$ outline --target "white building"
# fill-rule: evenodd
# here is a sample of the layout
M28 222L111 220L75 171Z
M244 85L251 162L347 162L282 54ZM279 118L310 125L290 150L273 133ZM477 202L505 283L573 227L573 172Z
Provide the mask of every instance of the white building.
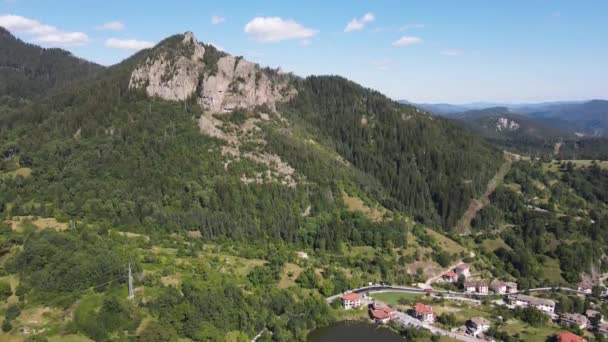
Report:
M359 294L352 292L344 294L341 298L343 303L344 309L348 310L353 308L357 308L361 306L361 297Z
M476 318L472 318L466 322L467 330L468 333L476 337L479 335L484 333L488 331L490 327L490 322L486 319L482 317L474 317Z
M585 329L590 326L590 324L589 319L585 316L581 314L575 313L565 313L561 315L560 316L560 322L563 324L577 327L584 330Z
M463 264L459 265L454 268L454 272L459 276L462 275L466 278L470 277L471 275L470 270L470 266L467 264Z
M497 294L506 294L507 292L507 288L506 283L496 280L491 283L491 285L492 291Z
M464 286L465 292L470 293L475 293L479 294L486 295L489 293L489 288L487 282L483 281L467 281L469 282L465 282Z
M517 293L518 291L518 287L517 283L513 282L505 282L507 293L510 294Z
M585 282L582 282L578 284L577 290L580 292L586 293L587 294L591 294L592 292L593 285L589 283Z
M546 313L553 314L555 309L555 301L548 299L540 298L521 294L517 294L509 297L510 303L516 306L524 307L531 306Z

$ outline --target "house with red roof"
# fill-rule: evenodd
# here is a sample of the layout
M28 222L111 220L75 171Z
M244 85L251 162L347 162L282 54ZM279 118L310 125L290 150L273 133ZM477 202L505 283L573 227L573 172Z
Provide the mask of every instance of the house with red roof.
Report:
M560 342L587 342L587 340L571 332L562 332L557 335L557 341Z
M361 306L361 297L359 294L352 292L344 294L341 298L343 303L344 309L348 310L353 308L357 308Z
M381 324L385 324L396 317L397 315L396 311L390 307L385 305L374 303L372 308L370 308L370 314L372 318L376 323Z
M451 283L455 283L458 279L458 275L453 271L449 271L442 275L442 279L444 282Z
M416 303L413 308L412 312L414 317L422 321L423 322L427 322L432 323L435 319L431 306L421 303Z

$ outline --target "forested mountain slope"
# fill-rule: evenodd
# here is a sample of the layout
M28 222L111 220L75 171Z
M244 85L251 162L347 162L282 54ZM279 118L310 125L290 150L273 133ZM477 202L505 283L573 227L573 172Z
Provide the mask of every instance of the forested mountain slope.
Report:
M67 85L74 81L91 77L104 69L102 66L76 57L64 50L56 48L47 49L26 43L16 38L4 28L0 27L0 96L9 96L15 99L38 97L47 93L50 89ZM2 102L10 101L5 98Z
M143 51L85 84L69 88L1 118L2 150L7 156L18 150L17 156L2 163L6 172L17 167L33 169L31 177L4 180L2 194L5 214L52 214L62 217L78 217L104 221L109 224L148 230L187 227L200 230L205 237L257 238L271 236L293 242L312 243L321 235L346 233L341 229L365 229L341 225L339 229L326 227L339 223L333 218L319 223L316 218L302 216L309 205L313 216L337 208L336 195L338 185L345 182L373 195L390 208L406 212L421 221L435 223L448 227L456 221L470 199L481 191L500 163L500 154L449 122L418 113L415 108L394 103L378 93L337 77L312 77L304 80L258 67L241 59L220 54L211 46L198 44L189 36L179 35L166 40L154 49ZM171 83L171 77L181 77L179 64L199 66L197 94L179 102L150 97L143 89L133 85L134 69L150 66L162 59L161 67L172 68L171 73L155 81ZM212 92L223 77L232 77L222 97L222 105L251 105L233 113L225 112L215 113L199 101L215 101L220 92ZM277 86L284 90L248 100L247 93ZM283 102L278 111L289 115L288 122L272 109L269 100ZM302 231L301 226L310 220L314 229ZM347 237L322 240L336 242ZM321 145L310 144L316 139Z
M412 106L399 104L390 100L383 95L337 76L318 76L296 81L298 96L280 109L313 127L345 158L358 168L377 177L393 198L384 202L387 207L409 213L420 221L440 224L446 228L454 225L472 197L480 194L501 163L501 155L470 134L444 119L434 118Z

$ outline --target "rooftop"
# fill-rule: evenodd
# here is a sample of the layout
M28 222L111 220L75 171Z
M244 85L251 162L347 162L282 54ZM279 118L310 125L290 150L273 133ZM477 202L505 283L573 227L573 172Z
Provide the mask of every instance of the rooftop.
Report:
M385 311L379 310L371 310L371 314L374 319L385 320L383 319L389 318L389 313L388 315Z
M352 292L351 292L343 295L342 298L343 300L352 301L361 300L361 296L359 294Z
M540 298L527 295L519 294L512 296L512 298L513 298L520 301L528 302L531 304L536 305L555 306L555 301L548 299Z
M573 333L569 332L562 332L558 334L557 339L560 342L584 342L585 340L581 337Z
M429 306L422 303L416 303L414 306L414 311L418 314L427 314L432 313L432 307Z

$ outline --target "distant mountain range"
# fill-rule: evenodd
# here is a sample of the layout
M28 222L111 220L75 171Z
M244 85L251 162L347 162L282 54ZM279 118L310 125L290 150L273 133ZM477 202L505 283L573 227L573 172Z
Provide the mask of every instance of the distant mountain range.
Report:
M589 101L571 101L536 103L511 104L489 103L483 102L457 105L441 103L437 104L417 104L406 101L399 102L411 104L437 115L467 121L478 121L483 117L495 118L496 114L500 112L504 116L516 116L519 121L525 121L525 126L534 127L534 135L541 135L539 130L546 131L547 135L554 136L556 132L560 132L565 137L575 133L578 137L608 137L608 100L591 100Z

